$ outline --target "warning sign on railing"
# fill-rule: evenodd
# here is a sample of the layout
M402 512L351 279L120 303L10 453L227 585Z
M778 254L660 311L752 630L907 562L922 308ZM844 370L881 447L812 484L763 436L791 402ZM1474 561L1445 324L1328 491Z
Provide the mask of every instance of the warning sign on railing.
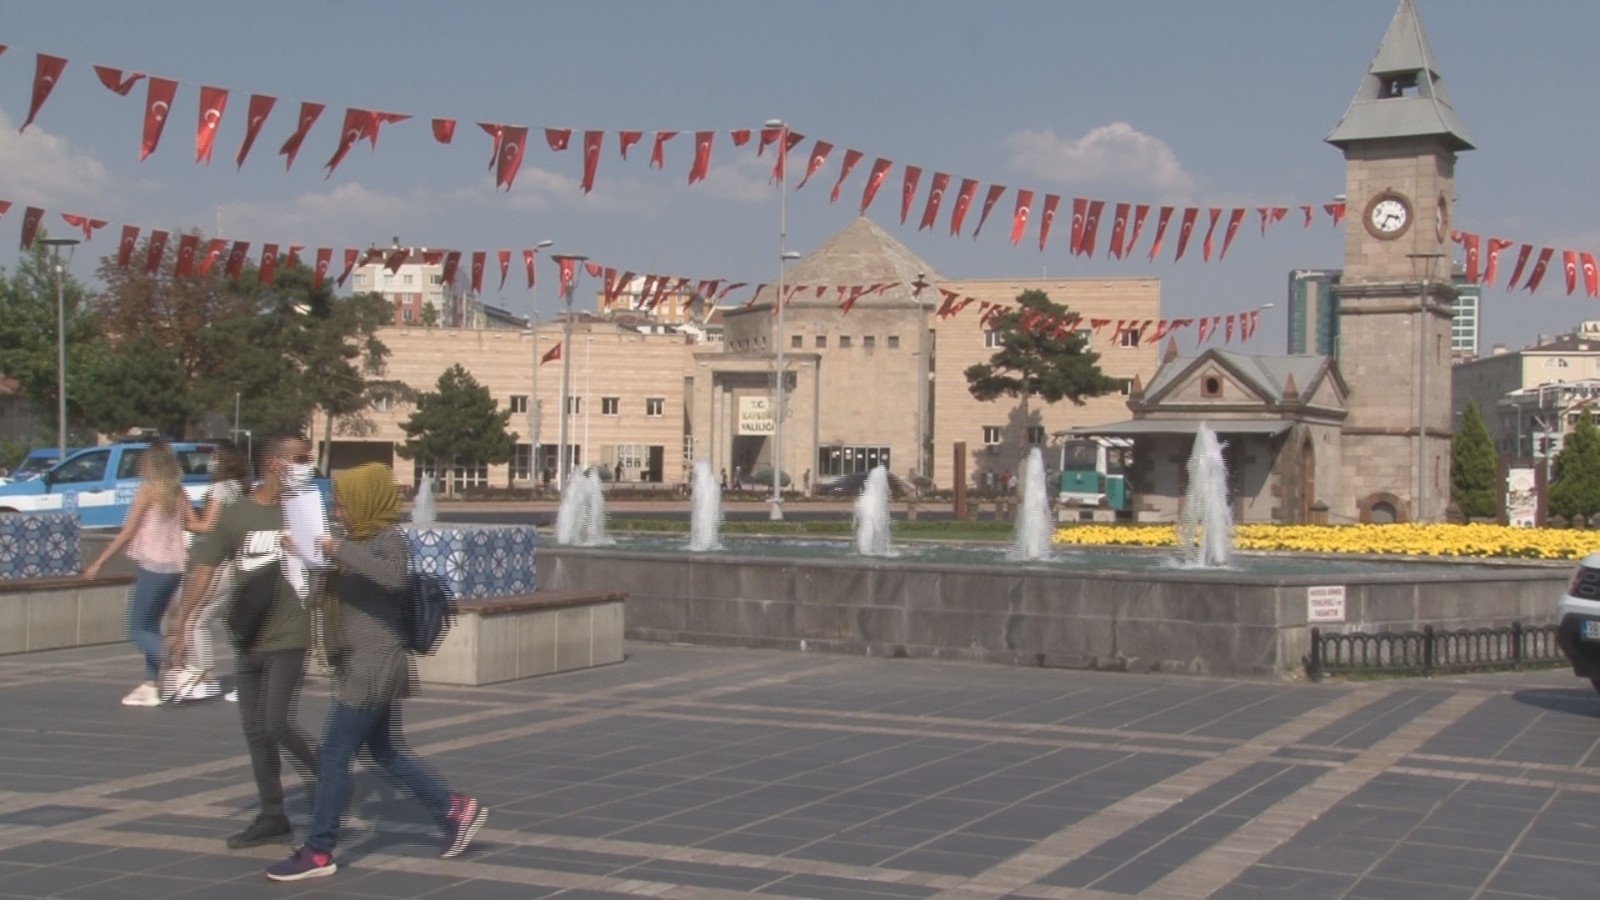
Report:
M1312 586L1307 588L1307 619L1310 624L1342 623L1346 621L1346 586Z

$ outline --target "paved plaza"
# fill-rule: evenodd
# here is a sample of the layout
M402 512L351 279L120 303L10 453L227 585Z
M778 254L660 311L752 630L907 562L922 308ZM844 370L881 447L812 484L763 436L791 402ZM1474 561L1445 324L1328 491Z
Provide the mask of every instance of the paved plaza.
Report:
M984 665L631 644L624 665L485 688L432 688L406 706L413 743L460 788L480 795L494 810L477 844L458 860L437 859L438 841L415 806L376 777L362 773L337 876L288 886L265 883L259 870L285 849L228 852L221 839L248 820L254 795L233 706L217 701L146 710L117 705L139 668L131 652L114 647L0 657L0 895L26 897L125 898L377 897L496 898L639 896L687 897L992 898L1572 898L1592 896L1600 877L1600 695L1564 672L1322 685L1010 668ZM320 681L304 697L304 719L315 731L327 701ZM296 788L290 814L303 825L308 803Z

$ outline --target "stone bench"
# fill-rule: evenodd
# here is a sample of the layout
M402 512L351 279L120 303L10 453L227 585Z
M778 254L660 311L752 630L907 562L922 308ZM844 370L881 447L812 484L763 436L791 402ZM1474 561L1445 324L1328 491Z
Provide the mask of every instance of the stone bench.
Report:
M0 655L116 643L123 641L127 599L132 579L127 577L103 577L91 581L78 577L0 579Z
M457 619L436 653L417 658L418 678L425 683L478 686L620 662L624 659L623 641L625 592L544 591L497 597L459 599Z

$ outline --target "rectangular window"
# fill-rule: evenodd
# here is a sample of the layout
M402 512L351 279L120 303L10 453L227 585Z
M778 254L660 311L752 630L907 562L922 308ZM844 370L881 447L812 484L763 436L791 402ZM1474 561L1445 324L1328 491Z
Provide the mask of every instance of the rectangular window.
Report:
M645 404L645 411L647 416L652 417L660 417L664 415L664 407L665 403L664 398L647 398Z
M394 398L388 395L384 395L373 398L370 404L371 408L378 411L391 411L394 407Z
M1093 328L1078 328L1073 332L1077 337L1081 338L1085 346L1088 346L1092 341L1094 334Z
M604 416L616 416L620 414L620 397L601 397L601 414Z
M529 407L529 397L526 395L511 395L508 405L509 411L514 414L527 414Z
M1118 391L1121 396L1131 396L1132 379L1118 379Z
M1028 426L1027 433L1027 442L1031 445L1042 446L1045 442L1045 428L1040 425Z
M799 349L803 348L803 335L796 334L791 336L791 348L795 349Z
M999 349L1002 345L1001 337L998 332L991 330L986 330L983 332L984 338L984 347L987 349Z
M582 397L574 396L567 397L567 413L570 415L581 415L582 409Z
M862 344L864 349L869 350L875 349L875 336L870 335L862 337Z
M845 335L841 335L839 338L839 349L850 349L852 345L852 340L851 336Z
M826 349L828 340L826 335L815 335L814 345L816 349Z
M990 446L999 445L1002 440L1002 426L982 426L983 444Z
M402 319L404 323L411 323L413 320L413 311L409 308L403 308L401 311Z
M1119 332L1119 346L1125 348L1136 348L1140 345L1141 331L1137 328L1126 328Z
M405 274L402 280L403 284L409 285L413 283L414 278L412 274Z
M887 349L894 350L899 349L899 337L896 335L889 335L886 340Z
M429 283L433 285L438 285L442 284L442 274L434 274L430 276Z
M514 446L514 451L510 463L510 477L514 480L530 480L532 463L532 446L528 444L518 444Z

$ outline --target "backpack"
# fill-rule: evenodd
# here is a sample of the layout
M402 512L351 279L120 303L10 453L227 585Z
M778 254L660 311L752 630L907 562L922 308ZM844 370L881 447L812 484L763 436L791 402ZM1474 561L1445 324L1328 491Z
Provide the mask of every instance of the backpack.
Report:
M428 655L436 651L454 622L457 611L456 599L450 588L438 574L419 570L413 562L408 573L407 601L402 618L402 633L407 649L415 654Z

